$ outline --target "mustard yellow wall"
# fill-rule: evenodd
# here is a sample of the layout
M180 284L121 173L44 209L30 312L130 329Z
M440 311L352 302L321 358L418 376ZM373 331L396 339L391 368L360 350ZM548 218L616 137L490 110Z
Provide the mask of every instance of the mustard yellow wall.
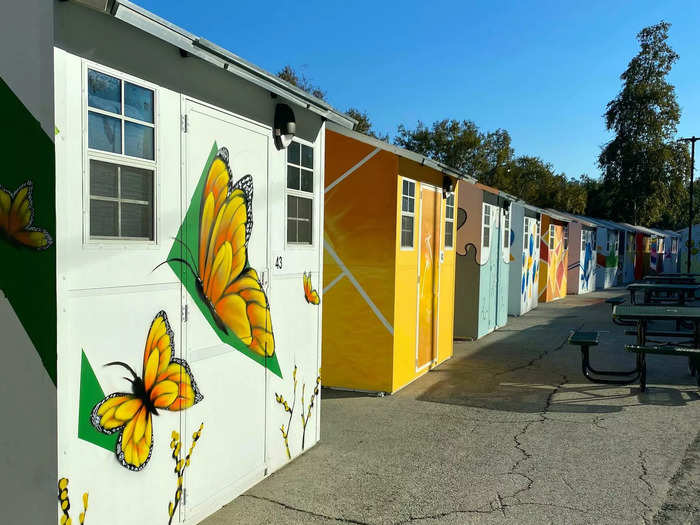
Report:
M396 155L381 151L325 193L324 241L327 247L324 251L324 290L344 271L327 248L334 251L368 297L389 324L395 319L394 302L396 227L396 186L398 166ZM357 288L345 274L329 289L323 293L322 382L327 386L361 390L392 391L393 359L393 335L381 321ZM331 131L327 131L325 182L326 188L376 149L373 146Z
M394 364L393 391L399 389L426 372L437 364L452 356L453 351L454 290L455 268L455 255L454 248L445 253L445 262L439 266L440 292L438 304L437 326L438 334L436 363L417 372L416 365L418 253L417 246L420 232L419 213L414 216L414 249L400 249L400 238L401 210L400 206L403 176L417 182L416 197L420 195L421 183L437 187L440 196L443 176L440 172L403 158L399 157L398 163L400 175L396 184L396 223L395 244L396 252L394 326ZM444 247L444 224L445 202L441 197L440 202L440 247ZM417 198L415 208L417 213L421 206Z

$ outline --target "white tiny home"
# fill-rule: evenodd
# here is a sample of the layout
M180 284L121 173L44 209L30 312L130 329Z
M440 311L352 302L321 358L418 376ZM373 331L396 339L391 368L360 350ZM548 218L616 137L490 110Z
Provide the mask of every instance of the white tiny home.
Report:
M10 499L29 493L43 523L57 522L55 514L78 523L83 493L90 495L86 523L197 523L319 440L322 299L315 292L322 284L324 147L325 121L352 128L354 121L326 104L217 46L125 1L85 1L48 2L36 8L48 33L45 68L35 81L56 86L43 92L45 105L54 105L55 179L50 172L33 188L36 196L55 193L55 245L40 254L57 285L40 299L55 305L55 345L46 363L54 363L55 426L41 449L57 450L58 458L42 459L39 471L51 472L48 494L43 479L3 490ZM34 327L22 320L22 300L6 294L26 333L32 340ZM11 17L0 22L3 31L24 25ZM3 464L15 453L3 446ZM25 517L7 521L26 522L27 506L19 506ZM25 170L26 177L38 177L33 170Z
M538 305L539 287L540 229L540 210L521 201L516 201L511 204L511 216L510 249L509 282L508 315L521 316Z

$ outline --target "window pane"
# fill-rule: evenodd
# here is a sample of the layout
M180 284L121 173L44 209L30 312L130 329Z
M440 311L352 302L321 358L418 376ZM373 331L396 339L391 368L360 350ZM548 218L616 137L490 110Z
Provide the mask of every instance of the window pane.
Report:
M91 160L90 163L90 196L118 197L117 184L117 173L118 165Z
M298 235L297 242L311 244L312 242L312 235L311 220L307 221L298 221Z
M297 198L298 214L299 219L306 219L310 221L312 217L312 200L304 198Z
M402 211L410 211L409 208L409 204L410 200L408 197L404 196L402 198Z
M445 237L445 246L451 248L453 245L453 223L451 222L447 222L446 224Z
M298 221L291 219L287 219L287 242L297 242L297 230L296 226Z
M411 181L408 181L408 195L412 197L415 196L415 183Z
M313 172L306 170L301 170L301 190L304 191L313 192Z
M409 182L405 180L403 180L402 185L402 194L404 195L408 195L408 192Z
M454 207L452 206L447 206L446 209L446 218L451 219L455 218L454 217Z
M118 236L118 203L114 202L91 199L90 204L90 236Z
M302 166L308 168L313 169L313 149L310 147L302 144L301 149L301 155L302 153L301 162Z
M299 165L300 163L300 144L297 142L292 142L288 148L288 162L293 163Z
M146 205L126 203L121 203L121 237L135 237L153 239L153 230L152 226L153 222L153 213L151 205Z
M121 120L92 112L88 113L88 122L89 148L116 153L121 153Z
M287 218L298 218L297 204L297 200L298 201L297 197L291 196L287 196Z
M152 90L148 89L126 82L124 90L125 103L125 116L152 123L154 122L154 112L153 108L154 94Z
M125 151L126 155L154 160L154 129L150 127L125 121Z
M287 166L287 188L292 189L300 189L300 169L292 166Z
M145 201L152 203L153 199L153 171L146 170L125 166L121 168L121 199L127 199Z
M121 114L121 81L114 77L92 70L88 70L88 105L92 107L111 112Z

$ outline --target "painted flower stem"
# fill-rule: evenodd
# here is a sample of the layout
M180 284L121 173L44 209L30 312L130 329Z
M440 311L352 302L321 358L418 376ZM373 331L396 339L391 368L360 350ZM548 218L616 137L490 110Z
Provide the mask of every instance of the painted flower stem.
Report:
M291 408L283 395L275 393L276 402L281 405L286 413L289 413L289 417L287 427L283 424L280 428L284 443L288 459L291 459L291 455L288 442L289 432L294 411L296 402L296 398L297 380L296 376L297 372L297 366L295 365L293 373L293 400Z
M306 414L302 413L301 415L302 425L302 441L301 446L302 452L305 448L305 436L307 424L310 419L313 406L314 408L315 400L319 393L321 378L319 374L316 381L312 396L310 398L310 402ZM302 387L302 398L301 396L302 408L304 405L304 397L305 383Z
M70 508L70 502L68 492L68 484L69 480L66 478L61 478L58 482L58 498L60 507L63 514L60 519L60 525L72 525L72 519L69 514ZM79 524L84 525L85 518L88 506L88 494L87 492L82 495L83 510L79 515Z
M172 524L173 518L182 497L184 473L187 467L189 467L191 455L195 446L201 435L204 424L201 423L199 429L193 433L191 446L185 458L181 458L181 442L179 433L176 431L172 431L172 439L170 445L172 452L171 456L175 462L175 467L174 471L177 475L177 485L173 502L169 502L168 513L169 511L169 518L168 525Z

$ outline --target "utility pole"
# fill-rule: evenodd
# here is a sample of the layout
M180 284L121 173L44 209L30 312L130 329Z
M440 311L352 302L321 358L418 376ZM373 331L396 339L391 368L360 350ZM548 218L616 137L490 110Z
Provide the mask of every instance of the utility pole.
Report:
M689 138L682 138L679 140L691 144L691 163L690 176L689 205L689 224L688 229L687 252L687 272L690 273L691 265L691 245L692 237L693 215L693 202L694 168L694 162L695 142L700 140L700 137L693 136Z

